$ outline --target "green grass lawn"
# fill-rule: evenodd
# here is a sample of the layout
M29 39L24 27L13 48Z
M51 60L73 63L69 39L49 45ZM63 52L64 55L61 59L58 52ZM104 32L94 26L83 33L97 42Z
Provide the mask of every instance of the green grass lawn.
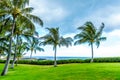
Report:
M120 63L91 63L93 64L89 63L84 63L82 64L70 64L58 65L58 67L49 66L33 65L25 65L21 64L16 67L12 70L11 68L6 76L0 76L0 80L120 80ZM0 73L4 65L2 64L0 64Z

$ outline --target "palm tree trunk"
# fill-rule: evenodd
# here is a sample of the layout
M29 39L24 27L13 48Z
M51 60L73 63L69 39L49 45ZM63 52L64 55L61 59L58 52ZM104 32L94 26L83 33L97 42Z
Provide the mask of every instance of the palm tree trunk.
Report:
M14 65L16 62L16 67L18 62L17 59L17 55L18 57L17 53L17 51L15 55L15 60Z
M11 64L11 69L14 69L14 64L16 61L16 53L14 53L13 58L13 60Z
M93 59L94 54L93 49L93 43L91 43L91 49L92 55L90 63L91 62L92 64L94 57Z
M6 62L3 70L1 74L1 76L2 76L6 75L8 71L8 67L10 62L11 53L12 45L12 39L14 31L15 25L15 18L14 18L12 27L10 39L9 49L9 53L8 53Z
M16 61L16 66L18 66L18 58Z
M18 45L15 45L15 52L13 56L13 60L11 64L11 69L15 68L14 67L14 63L16 62L16 53L17 55L16 50L16 46Z
M54 58L54 67L57 67L57 63L56 58L57 47L55 45L55 49Z
M1 58L1 53L0 55L0 60Z
M12 61L11 66L12 70L14 67L15 61L16 63L17 51L17 47L18 43L17 45L18 41L18 35L17 38L15 47L15 51L13 59L13 63Z
M16 63L16 67L17 66L19 62L19 58L18 56Z
M31 51L30 58L31 61L32 59L32 55L33 51Z

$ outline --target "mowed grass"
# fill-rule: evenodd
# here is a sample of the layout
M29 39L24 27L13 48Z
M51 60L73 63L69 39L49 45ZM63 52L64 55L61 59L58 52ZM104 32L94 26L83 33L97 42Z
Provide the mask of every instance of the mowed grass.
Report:
M33 65L25 65L21 64L16 67L12 70L13 69L9 69L9 71L7 75L5 76L0 76L0 80L120 80L120 63L81 63L83 64L79 63L81 64L70 64L58 65L58 67L49 66ZM0 72L1 72L4 65L2 64L0 64Z

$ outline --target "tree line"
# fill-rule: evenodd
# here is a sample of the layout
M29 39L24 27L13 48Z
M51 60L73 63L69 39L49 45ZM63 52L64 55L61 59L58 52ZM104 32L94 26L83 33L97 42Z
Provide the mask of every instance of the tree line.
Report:
M11 68L14 68L14 63L17 62L25 50L26 51L31 51L30 58L32 58L33 51L34 52L36 52L36 50L43 51L45 50L42 47L41 49L41 45L51 45L53 46L54 54L54 64L55 68L57 65L56 58L57 48L62 46L66 46L67 47L71 46L73 41L74 41L74 45L77 45L83 43L88 43L91 47L92 56L91 58L91 62L93 62L93 46L94 42L99 48L100 42L106 40L106 37L102 37L103 27L104 29L104 24L103 22L98 30L91 21L87 22L83 25L77 28L80 32L74 36L74 40L70 37L65 37L61 36L59 31L59 27L55 28L45 28L48 30L48 34L44 35L45 36L39 37L38 31L37 33L35 26L35 23L39 25L41 27L43 27L43 22L38 16L31 14L34 9L35 8L29 7L29 0L1 0L0 3L0 57L1 55L5 55L7 56L5 65L1 74L2 76L7 74L10 61L11 57L12 54L13 56L13 60L11 64Z

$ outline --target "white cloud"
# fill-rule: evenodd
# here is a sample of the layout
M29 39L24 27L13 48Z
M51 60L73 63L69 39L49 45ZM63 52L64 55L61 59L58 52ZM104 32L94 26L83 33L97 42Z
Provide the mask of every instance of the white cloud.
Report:
M103 47L105 46L100 46L100 48L96 49L95 52L95 56L98 57L118 57L119 56L120 58L120 49L119 51L120 46L119 45L115 45L113 44L115 43L111 44L111 46Z
M120 30L115 30L109 33L108 34L112 37L120 38Z
M82 19L78 19L78 18L74 20L74 25L77 27L82 25L87 21L92 21L95 25L100 26L100 25L103 21L105 24L105 29L109 31L109 30L120 29L119 25L120 27L120 10L119 12L120 6L107 6L107 7L100 9L97 10L92 12L89 16L87 16Z
M111 15L104 19L103 19L105 23L109 25L110 26L111 25L112 26L116 26L117 28L120 24L120 13L115 13Z
M56 22L54 21L59 21L65 18L68 14L67 10L65 9L59 4L55 2L48 0L31 0L30 3L31 6L35 8L34 12L33 13L39 16L44 20L46 21L44 22L53 21Z

